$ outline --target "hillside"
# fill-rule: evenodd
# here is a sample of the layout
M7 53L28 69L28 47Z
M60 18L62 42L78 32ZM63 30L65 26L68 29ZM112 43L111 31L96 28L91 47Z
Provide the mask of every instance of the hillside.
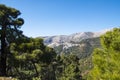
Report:
M78 58L83 58L89 56L92 52L95 47L100 47L100 44L99 37L104 34L108 31L112 29L107 29L99 32L84 32L76 33L69 35L64 35L52 36L48 36L42 37L44 40L44 44L51 47L55 49L55 51L59 54L63 53L66 54L71 54L69 53L76 54L78 56L80 57Z
M70 53L78 55L81 59L82 58L89 56L92 52L94 48L99 47L100 47L100 44L99 37L95 38L91 38L85 39L79 42L71 42L72 46L70 47L66 47L66 45L61 45L54 47L55 51L59 54L61 53L70 54Z

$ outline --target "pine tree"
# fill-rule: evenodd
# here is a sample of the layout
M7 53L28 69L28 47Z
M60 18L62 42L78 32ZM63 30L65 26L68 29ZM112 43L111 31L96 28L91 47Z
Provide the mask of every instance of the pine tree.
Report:
M19 26L23 25L24 22L22 18L19 18L17 17L21 14L20 11L10 7L8 7L4 5L0 5L0 31L1 37L0 35L1 39L1 48L0 63L0 76L7 76L6 70L7 64L6 62L7 58L7 49L6 51L7 47L7 42L6 44L7 40L7 33L8 29L14 29L16 32L18 28L21 28Z
M101 39L102 49L95 49L93 53L93 61L94 67L90 72L88 76L88 80L120 80L120 75L119 77L120 71L120 66L119 68L120 62L120 28L114 28L113 30L108 32L104 35L101 36Z

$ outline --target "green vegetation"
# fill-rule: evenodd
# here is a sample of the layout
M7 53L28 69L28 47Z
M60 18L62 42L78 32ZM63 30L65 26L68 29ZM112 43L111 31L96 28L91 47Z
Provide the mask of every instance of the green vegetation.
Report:
M12 43L10 47L10 52L11 54L8 59L8 67L9 65L8 75L16 77L20 79L27 79L31 80L32 78L40 76L42 74L41 71L43 69L46 67L47 70L47 66L48 68L50 64L53 60L56 54L55 53L53 49L48 47L43 44L43 40L38 38L32 39L34 38L28 38L26 39L25 39L21 42L23 43ZM41 66L46 66L44 67Z
M56 59L57 60L57 64L56 71L58 74L57 75L57 79L55 80L82 80L81 75L80 76L81 72L81 71L79 67L80 65L79 60L80 60L77 56L72 54L68 55L61 54L63 55L58 55Z
M86 75L92 67L93 66L92 61L92 55L91 55L94 49L96 48L100 48L101 46L99 37L95 38L91 38L85 39L79 42L72 42L70 43L77 44L77 46L74 46L66 48L63 49L64 46L62 45L58 46L54 48L57 54L64 53L66 55L70 55L71 53L77 56L78 56L79 60L79 65L80 63L79 68L81 72L80 74L84 77L86 77Z
M97 48L101 47L99 37L95 38L91 38L85 39L79 42L70 42L76 45L78 46L73 46L66 48L64 48L64 45L61 45L54 47L54 51L55 50L57 54L64 53L67 55L68 53L68 56L71 52L72 53L76 55L81 59L83 59L90 56L91 55L93 50L95 49L93 48Z
M47 46L43 44L43 39L39 38L30 38L22 34L22 31L19 30L22 25L24 24L24 20L22 18L18 18L19 14L20 16L20 11L13 8L8 7L4 5L0 5L0 36L1 41L0 60L0 78L9 79L8 77L13 77L12 80L83 80L83 78L89 80L119 80L120 69L119 64L120 66L120 28L115 28L111 31L107 32L106 34L101 36L101 46L100 43L99 38L91 39L86 39L80 42L79 42L75 44L79 44L79 46L69 47L71 48L65 49L63 52L63 46L61 45L57 47L54 49ZM91 53L94 48L96 48L93 53L92 55ZM59 51L56 52L60 54L56 54L56 53L55 50ZM67 55L64 54L68 53L67 54ZM93 65L92 63L93 60Z
M3 76L8 77L10 76L16 79L17 80L64 80L79 80L81 79L79 65L79 58L75 55L66 55L68 56L62 55L56 55L55 50L54 52L53 48L48 47L43 44L43 39L39 38L31 38L27 37L22 34L22 31L19 30L21 25L23 25L24 21L22 18L18 18L19 14L20 16L20 11L17 10L13 8L8 7L4 5L0 5L0 29L1 45L0 64L0 76L3 77Z
M106 35L101 36L101 40L102 48L95 49L93 53L93 61L94 67L90 72L88 76L87 80L120 80L120 66L119 68L120 64L120 28L114 28L113 31L110 31L105 34Z
M24 20L22 18L18 18L19 15L21 14L20 11L17 10L13 8L7 7L4 5L0 5L0 32L1 36L0 34L1 39L0 37L1 41L1 48L0 63L0 76L6 76L7 74L6 75L7 71L6 73L7 68L6 70L7 66L7 62L6 64L8 53L8 43L9 45L12 41L16 41L14 40L20 36L17 35L21 34L21 31L17 30L21 27L20 26L24 24Z

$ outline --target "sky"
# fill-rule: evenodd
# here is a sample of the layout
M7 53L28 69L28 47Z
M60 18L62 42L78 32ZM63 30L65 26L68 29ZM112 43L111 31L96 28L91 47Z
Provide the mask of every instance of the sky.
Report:
M0 0L0 4L4 4L7 6L18 9L22 14L19 16L22 17L25 21L25 22L21 29L26 36L31 37L45 36L62 35L68 35L73 33L84 32L97 32L105 29L109 29L115 27L119 27L120 25L120 0Z

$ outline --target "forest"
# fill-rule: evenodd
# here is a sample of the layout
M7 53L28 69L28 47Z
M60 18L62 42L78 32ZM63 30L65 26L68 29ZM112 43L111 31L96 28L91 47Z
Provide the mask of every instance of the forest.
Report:
M84 64L81 64L81 60L77 55L70 53L69 55L61 54L57 54L54 49L45 45L44 45L43 41L45 41L41 38L34 38L28 37L22 33L24 32L20 30L20 29L25 22L23 18L20 18L21 12L17 9L6 6L7 5L0 4L0 47L1 45L0 54L0 78L7 77L11 77L13 78L9 80L120 80L120 32L120 28L115 28L112 30L101 36L100 39L101 47L99 48L94 49L94 50L90 56L90 58L92 66L89 70L83 73L81 66ZM89 66L91 65L86 65Z

